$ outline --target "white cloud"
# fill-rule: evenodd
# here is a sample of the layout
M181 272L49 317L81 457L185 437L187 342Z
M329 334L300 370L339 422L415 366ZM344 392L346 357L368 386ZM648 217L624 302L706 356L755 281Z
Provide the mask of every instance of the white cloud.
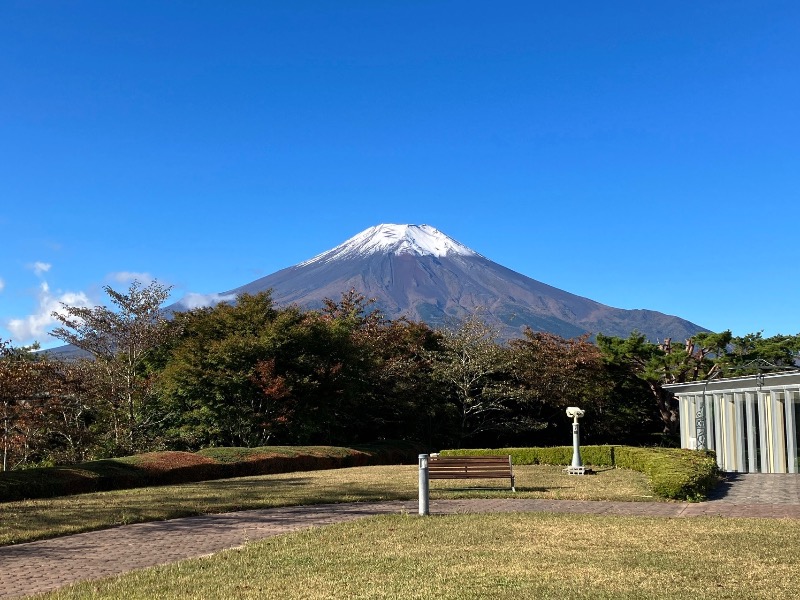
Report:
M36 275L40 276L44 273L48 272L51 268L53 266L49 263L38 261L29 266L31 267Z
M107 278L108 280L121 283L130 283L135 280L146 286L153 282L155 279L151 274L144 272L133 272L123 271L109 274Z
M82 292L66 292L59 295L52 295L48 283L44 281L40 285L38 297L38 307L35 313L19 319L12 319L7 323L7 328L11 333L15 342L22 343L28 343L35 340L43 341L47 333L57 322L50 314L55 311L62 312L61 303L71 306L92 306L86 294Z
M210 294L188 293L177 303L187 310L212 306L222 302L226 302L234 300L236 298L236 294L218 294L214 293Z
M5 283L3 279L1 277L0 280L0 292L2 292L5 286Z

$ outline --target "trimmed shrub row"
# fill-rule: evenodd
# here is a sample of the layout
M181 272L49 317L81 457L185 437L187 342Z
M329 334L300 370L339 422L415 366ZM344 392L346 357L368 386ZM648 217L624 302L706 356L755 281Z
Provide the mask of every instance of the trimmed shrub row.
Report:
M714 452L707 450L694 450L670 448L642 448L622 446L615 448L616 466L642 472L648 476L654 493L662 498L696 501L704 500L708 494L720 481L719 471Z
M536 447L492 449L475 449L443 450L440 454L444 456L476 456L511 455L513 464L526 465L571 465L573 450L572 446L560 446L558 447ZM587 465L602 466L614 466L614 446L581 446L582 461Z
M713 451L666 448L647 448L624 446L581 446L581 456L584 464L592 466L609 466L640 471L648 476L653 493L663 498L693 501L703 500L719 481L719 472ZM513 464L528 465L542 464L551 465L571 465L573 450L571 446L562 447L443 450L440 454L449 456L511 455Z
M0 502L70 495L84 493L150 486L165 485L246 476L383 464L414 464L421 449L416 445L400 442L392 442L349 448L322 446L242 448L209 448L196 453L184 452L155 452L121 458L92 461L71 466L38 468L0 473Z

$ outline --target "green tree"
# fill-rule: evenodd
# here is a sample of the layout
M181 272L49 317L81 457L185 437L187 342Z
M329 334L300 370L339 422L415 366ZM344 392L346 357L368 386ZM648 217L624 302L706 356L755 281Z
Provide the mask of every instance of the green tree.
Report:
M351 289L337 301L326 299L322 311L307 311L291 332L291 342L263 366L269 375L261 389L279 400L274 406L282 407L279 418L285 432L291 432L292 439L303 442L346 443L367 442L386 437L409 437L419 428L417 411L422 408L421 399L429 389L422 374L426 367L422 350L434 343L434 334L428 327L403 321L386 321L372 301Z
M441 404L436 401L426 352L437 347L438 337L425 325L404 321L387 322L367 299L351 290L338 301L327 300L321 311L302 311L296 307L275 309L269 293L239 296L236 303L175 315L180 336L155 360L167 438L174 447L194 448L203 445L259 445L267 443L354 443L386 438L423 437L431 433L432 419L438 419Z
M173 326L177 336L154 357L152 368L156 373L156 385L160 400L158 407L163 432L172 448L191 449L209 445L260 445L272 439L274 433L268 423L273 412L270 408L271 399L259 391L260 380L269 375L258 365L275 357L275 350L293 343L289 331L303 318L298 308L276 311L269 292L254 295L244 294L238 297L235 304L224 303L175 315Z
M642 333L634 332L626 339L597 334L597 343L610 370L619 377L636 378L645 384L655 404L665 433L672 435L678 432L679 418L677 403L673 395L662 387L666 383L680 383L699 380L709 377L719 370L719 362L732 338L731 331L718 333L699 333L677 347L668 339L661 344L650 343Z
M634 332L626 339L598 334L597 342L605 360L612 370L620 377L636 379L644 384L657 408L665 433L675 433L678 423L678 409L673 397L663 389L664 378L665 352L659 346L648 341L644 335Z
M779 334L770 337L764 338L762 332L757 332L731 338L729 350L719 363L720 369L725 371L725 376L747 375L774 367L791 368L795 367L800 356L800 334L794 336Z

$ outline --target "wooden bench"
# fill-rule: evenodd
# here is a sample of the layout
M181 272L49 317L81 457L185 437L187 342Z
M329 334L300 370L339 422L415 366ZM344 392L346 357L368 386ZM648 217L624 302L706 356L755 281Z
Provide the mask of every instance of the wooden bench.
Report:
M442 456L431 456L428 463L428 471L429 479L485 479L506 478L510 479L511 490L515 492L515 478L512 465L511 456L462 456L458 457Z

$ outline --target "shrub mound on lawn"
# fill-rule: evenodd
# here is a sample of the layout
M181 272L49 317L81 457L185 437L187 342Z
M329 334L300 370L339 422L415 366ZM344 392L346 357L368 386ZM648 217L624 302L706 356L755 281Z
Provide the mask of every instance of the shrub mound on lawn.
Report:
M668 448L642 448L621 446L615 449L616 467L626 468L643 472L649 477L651 486L655 494L664 498L697 501L704 500L708 494L720 481L719 470L716 463L715 454L711 451Z
M158 485L163 485L246 476L372 465L414 463L420 451L418 446L401 442L387 442L349 448L326 446L279 446L252 448L209 448L196 453L172 451L148 453L126 457L93 461L70 466L38 468L0 473L0 502L49 497Z
M713 451L666 448L650 448L623 446L581 446L582 463L589 466L607 466L630 469L645 473L649 478L653 493L662 498L695 501L703 500L719 481L719 472ZM454 456L511 455L513 464L528 465L542 464L551 465L571 465L573 450L571 446L562 447L443 450L441 456Z

